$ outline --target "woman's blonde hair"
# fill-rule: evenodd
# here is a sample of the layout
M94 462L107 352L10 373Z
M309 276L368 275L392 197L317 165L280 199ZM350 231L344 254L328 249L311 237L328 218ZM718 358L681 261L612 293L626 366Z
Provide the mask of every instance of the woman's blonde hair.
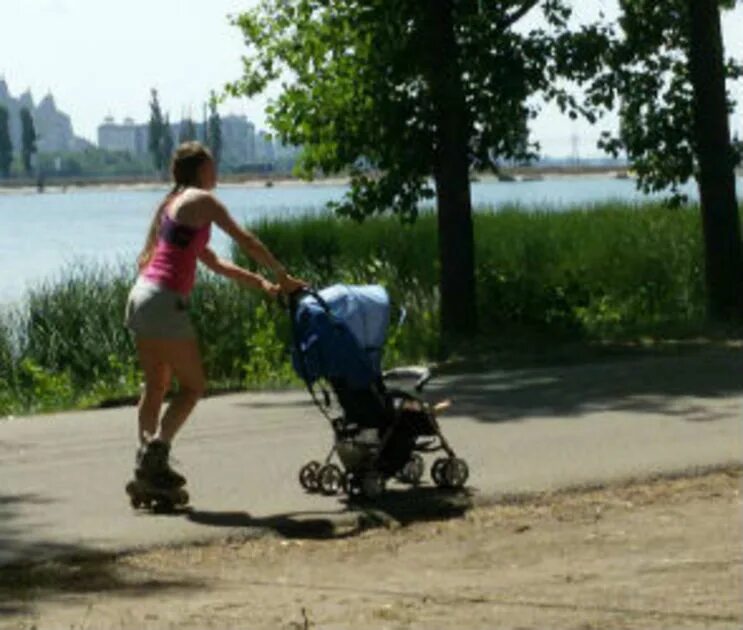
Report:
M199 170L203 163L213 159L211 152L205 145L196 141L188 141L178 146L171 160L170 171L174 183L172 188L159 205L152 220L143 248L138 258L138 263L140 270L149 263L154 251L158 231L162 216L169 201L178 193L188 187L196 187L200 186L199 175Z

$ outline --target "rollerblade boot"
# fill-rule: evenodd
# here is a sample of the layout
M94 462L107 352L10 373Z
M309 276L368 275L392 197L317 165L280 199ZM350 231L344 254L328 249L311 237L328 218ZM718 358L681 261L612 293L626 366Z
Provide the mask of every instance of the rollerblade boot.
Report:
M135 476L139 480L146 481L155 486L166 488L180 488L186 484L186 478L171 468L169 461L170 444L158 439L153 439L140 447L137 454Z
M141 507L156 512L169 512L187 505L190 497L184 487L186 479L171 468L168 461L170 446L161 440L154 439L141 446L137 453L134 479L127 484L126 491L129 496L132 507L136 509Z

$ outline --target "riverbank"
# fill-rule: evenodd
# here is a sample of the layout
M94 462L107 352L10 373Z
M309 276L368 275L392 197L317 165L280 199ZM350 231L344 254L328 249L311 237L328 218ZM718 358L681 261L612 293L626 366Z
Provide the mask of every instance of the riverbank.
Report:
M592 167L577 165L565 166L540 166L505 168L498 177L490 172L478 173L473 176L474 181L537 181L545 179L557 179L569 177L594 177L628 178L630 174L627 168L603 166ZM79 190L157 190L167 187L167 183L156 177L130 176L120 177L77 177L61 178L49 177L44 182L43 193L61 193ZM224 174L220 176L220 186L229 187L258 187L315 185L320 186L339 186L348 185L350 179L344 176L318 177L311 181L303 180L288 174L245 173L241 174ZM0 194L20 193L29 194L39 192L38 184L34 179L26 178L0 181Z
M84 190L117 191L156 190L167 188L167 183L154 176L129 176L113 177L109 176L95 177L87 177L47 178L41 191L36 180L29 178L20 178L0 180L0 194L36 194L40 192L56 194ZM490 171L473 174L472 181L510 183L544 181L568 179L596 179L605 178L625 180L634 180L634 175L630 167L594 165L578 165L544 166L539 165L503 168L497 176ZM228 173L220 176L220 187L269 188L275 186L347 186L351 180L346 176L318 177L310 181L298 178L288 173L242 173L238 174ZM743 168L736 171L737 178L743 177Z
M156 191L168 189L168 183L155 178L151 179L134 178L130 179L78 180L62 180L52 178L46 183L41 191L34 182L21 182L10 185L0 184L0 194L60 194L84 190L93 191ZM255 177L229 176L220 177L219 188L269 188L275 186L343 186L348 184L348 178L338 177L319 178L312 181L308 181L288 176L264 177Z

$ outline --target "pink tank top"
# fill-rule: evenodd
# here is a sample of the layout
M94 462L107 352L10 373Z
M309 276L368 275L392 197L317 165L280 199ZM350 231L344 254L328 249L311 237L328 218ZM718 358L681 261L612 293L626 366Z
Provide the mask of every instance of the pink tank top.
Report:
M211 227L210 222L199 228L195 228L175 221L164 211L156 245L151 259L141 275L159 285L186 296L190 294L195 281L197 259L206 247L210 237Z

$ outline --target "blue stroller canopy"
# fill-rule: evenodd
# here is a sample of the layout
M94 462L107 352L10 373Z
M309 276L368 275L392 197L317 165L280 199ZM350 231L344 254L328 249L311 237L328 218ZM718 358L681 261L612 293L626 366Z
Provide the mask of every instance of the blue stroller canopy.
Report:
M354 387L366 387L379 376L381 369L381 350L386 338L390 316L390 301L386 290L378 285L355 286L336 284L318 292L319 299L310 293L299 299L294 316L295 347L293 359L295 369L310 385L319 378L341 378Z
M390 315L390 302L389 297L385 289L379 285L353 286L337 284L320 291L319 294L329 307L333 316L347 325L358 342L360 347L364 349L380 350L385 343ZM315 299L311 295L306 300Z

